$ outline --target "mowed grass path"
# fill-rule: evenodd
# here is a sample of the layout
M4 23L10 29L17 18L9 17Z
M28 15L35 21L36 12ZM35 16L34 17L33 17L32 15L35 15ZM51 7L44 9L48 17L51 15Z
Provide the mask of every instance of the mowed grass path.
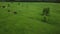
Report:
M0 34L60 34L60 3L50 3L36 2L12 2L14 3L6 2L0 2L0 6L5 6L7 7L5 8L0 7ZM44 8L46 7L49 7L50 9L50 16L46 17L48 18L48 23L41 21L43 18L43 16L41 16L43 9ZM12 13L15 11L18 13L16 14ZM7 8L8 4L10 4L10 7L8 7ZM8 10L11 10L11 12L8 12ZM17 4L20 3L20 5Z

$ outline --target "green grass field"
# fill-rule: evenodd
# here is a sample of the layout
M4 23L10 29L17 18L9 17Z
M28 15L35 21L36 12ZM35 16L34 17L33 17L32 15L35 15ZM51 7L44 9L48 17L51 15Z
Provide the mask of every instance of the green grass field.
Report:
M14 3L10 2L0 2L0 29L0 34L60 34L60 3L52 3L38 2L12 2ZM50 16L47 17L48 22L46 22L40 21L43 19L43 15L42 17L41 15L44 7L45 8L48 7L50 8ZM12 13L15 11L18 13L16 14ZM10 7L8 7L7 8L8 4L10 4ZM4 8L1 7L1 6L7 6ZM11 10L11 12L8 12L8 10ZM20 5L17 4L20 3Z

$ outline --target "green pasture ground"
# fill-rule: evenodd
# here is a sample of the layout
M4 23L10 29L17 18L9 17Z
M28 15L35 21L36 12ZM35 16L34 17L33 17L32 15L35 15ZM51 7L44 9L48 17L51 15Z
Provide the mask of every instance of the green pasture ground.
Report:
M0 2L0 34L60 34L60 3L53 3L39 2ZM41 14L42 14L43 8L45 8L48 7L50 8L50 16L47 16L47 21L49 22L44 22L42 21L43 17ZM14 11L18 13L16 14L14 14ZM10 7L8 7L8 4L10 4ZM4 8L1 6L5 6L5 8ZM7 11L10 10L10 12Z

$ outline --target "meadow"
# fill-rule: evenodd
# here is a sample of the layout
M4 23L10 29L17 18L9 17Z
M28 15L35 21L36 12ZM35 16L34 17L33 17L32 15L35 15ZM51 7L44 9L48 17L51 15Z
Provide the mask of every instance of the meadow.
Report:
M60 34L60 3L52 3L46 2L48 3L44 2L0 2L0 34ZM48 7L50 8L50 14L51 15L47 16L47 21L49 22L44 22L42 21L43 17L41 14L42 14L43 8L45 8ZM14 14L14 12L17 12L17 14ZM4 6L5 6L5 8L1 7ZM10 12L7 11L10 10ZM9 8L8 6L9 3Z

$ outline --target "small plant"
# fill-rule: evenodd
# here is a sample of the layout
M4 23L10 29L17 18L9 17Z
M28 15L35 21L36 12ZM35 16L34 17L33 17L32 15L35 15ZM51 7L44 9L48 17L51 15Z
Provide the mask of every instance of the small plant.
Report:
M10 4L8 4L8 7L10 7Z
M10 12L10 10L7 11Z
M15 14L17 14L17 12L12 12Z
M2 6L2 8L5 8L5 6Z
M46 22L48 21L47 17L49 14L49 10L50 12L49 8L44 8L43 11L42 16L43 14L43 20L41 21Z

